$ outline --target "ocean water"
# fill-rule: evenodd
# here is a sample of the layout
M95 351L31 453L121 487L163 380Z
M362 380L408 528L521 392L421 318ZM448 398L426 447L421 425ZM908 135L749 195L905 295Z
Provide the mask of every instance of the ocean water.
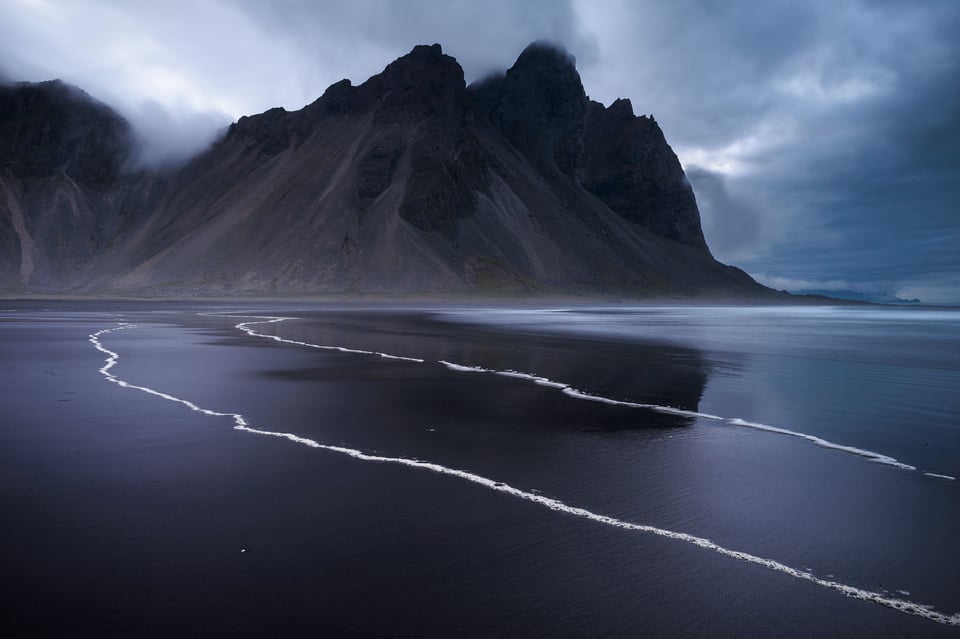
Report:
M557 308L264 306L259 307L120 304L113 308L12 306L0 319L6 366L4 480L76 487L71 474L97 477L134 456L141 464L110 475L127 488L104 508L126 512L121 524L77 514L67 520L65 550L28 542L43 520L7 490L3 501L19 504L21 526L5 528L2 541L31 551L3 568L30 584L17 601L24 614L75 625L77 601L120 617L117 628L178 630L176 619L254 633L267 631L282 613L294 634L323 630L341 634L767 636L852 635L949 637L960 623L960 488L960 312L951 310L830 307L585 307ZM25 557L59 552L64 567L88 555L90 530L115 540L106 565L140 566L139 577L107 570L94 603L66 588L44 607L34 601L41 582ZM63 429L106 459L103 466L50 465L44 462ZM70 354L70 387L25 373L25 352L56 361ZM43 404L64 411L79 395L91 398L80 423L124 415L123 424L78 432L64 413L37 414ZM56 405L36 403L36 378L62 393ZM141 537L160 526L166 534L146 553ZM142 602L172 601L166 613ZM228 551L203 555L221 539ZM138 510L147 490L155 507ZM91 503L108 499L90 490Z

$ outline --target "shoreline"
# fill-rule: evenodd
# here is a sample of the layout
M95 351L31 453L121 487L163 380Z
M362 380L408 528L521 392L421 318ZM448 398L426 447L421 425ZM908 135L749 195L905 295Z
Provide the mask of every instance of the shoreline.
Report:
M776 297L766 298L749 297L745 298L682 296L658 297L640 297L562 294L504 295L401 294L385 293L296 295L224 295L160 296L72 294L0 294L0 301L34 302L41 301L83 302L93 301L150 303L249 303L266 304L273 303L292 304L297 303L322 305L397 304L428 306L451 304L466 306L534 306L548 304L562 304L574 306L701 306L705 307L728 306L853 306L893 308L956 308L960 307L923 304L890 304L807 295L797 295L778 291Z

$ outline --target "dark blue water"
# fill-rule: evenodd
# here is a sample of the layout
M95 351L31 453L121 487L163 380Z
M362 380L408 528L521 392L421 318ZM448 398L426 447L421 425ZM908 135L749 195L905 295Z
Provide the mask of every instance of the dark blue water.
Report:
M172 633L178 615L207 630L223 623L234 632L269 632L282 614L292 634L327 632L363 634L772 636L847 635L897 636L951 634L948 624L850 598L831 586L791 575L788 570L949 615L960 611L958 481L960 464L960 313L922 309L616 307L557 309L261 307L251 314L292 318L234 328L242 319L196 314L211 308L121 305L110 312L18 309L0 319L4 350L4 501L22 524L3 528L5 544L29 550L3 567L27 585L16 599L26 618L76 624L78 607L105 615L120 631L141 631L140 619ZM111 374L211 411L240 415L252 428L393 459L421 460L491 482L390 462L375 462L270 436L234 430L234 417L205 415L173 401L110 383L97 371L105 359L85 337L120 320L138 324L100 338L119 358ZM42 588L59 570L36 571L36 556L57 557L62 573L93 572L97 588ZM43 508L9 488L11 482L46 486ZM60 545L35 534L63 510ZM307 347L334 346L421 359L415 362ZM757 561L733 558L715 547L746 553ZM78 490L97 517L76 505ZM706 549L675 532L711 541Z

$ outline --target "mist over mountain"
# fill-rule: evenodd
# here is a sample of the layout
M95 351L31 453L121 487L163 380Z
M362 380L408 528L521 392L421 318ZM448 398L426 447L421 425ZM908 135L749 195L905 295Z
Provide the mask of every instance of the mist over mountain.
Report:
M236 121L209 149L177 169L144 169L128 122L80 90L56 81L0 87L0 290L8 292L168 295L374 293L572 293L593 295L751 297L773 295L740 270L717 262L707 248L693 191L654 117L635 115L630 100L618 100L606 107L586 97L573 57L549 44L533 43L506 73L466 86L461 66L438 45L418 46L357 87L346 80L331 85L319 99L295 112L277 108Z

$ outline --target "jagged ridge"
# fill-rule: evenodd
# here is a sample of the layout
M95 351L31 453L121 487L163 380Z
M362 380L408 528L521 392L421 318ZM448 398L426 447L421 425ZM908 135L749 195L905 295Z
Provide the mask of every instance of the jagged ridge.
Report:
M30 290L156 294L527 291L654 295L763 295L766 291L739 270L715 262L704 241L694 195L677 160L652 117L636 117L628 100L619 100L606 109L586 96L572 57L555 47L535 42L504 75L466 87L461 66L438 45L418 46L357 87L345 80L332 85L317 101L293 113L279 108L238 120L218 143L172 175L121 171L132 150L126 123L106 107L76 93L66 119L29 106L27 93L48 91L44 85L0 88L2 187L0 195L0 246L20 259L0 260L0 286ZM72 142L39 154L25 150L22 131L43 130ZM84 239L64 234L66 217L83 221ZM48 247L79 243L86 248L67 257ZM34 263L24 271L24 255Z

